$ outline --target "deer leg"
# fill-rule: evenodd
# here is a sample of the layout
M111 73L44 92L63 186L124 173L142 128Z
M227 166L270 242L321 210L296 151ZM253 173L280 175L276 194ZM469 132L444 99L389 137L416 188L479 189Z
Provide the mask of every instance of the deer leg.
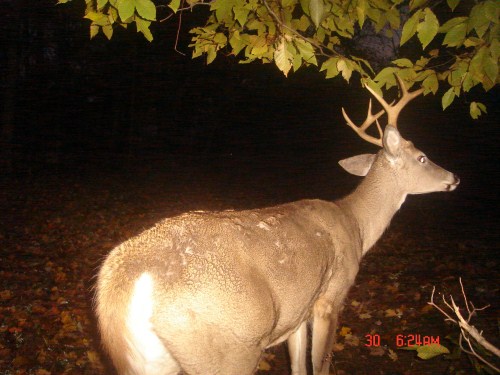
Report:
M323 300L318 300L314 307L314 311L312 339L312 362L314 375L329 375L330 359L330 355L334 343L337 324L338 308L330 302Z
M307 321L304 321L295 332L290 335L287 342L288 344L288 349L291 362L292 375L307 375L306 362L307 338Z

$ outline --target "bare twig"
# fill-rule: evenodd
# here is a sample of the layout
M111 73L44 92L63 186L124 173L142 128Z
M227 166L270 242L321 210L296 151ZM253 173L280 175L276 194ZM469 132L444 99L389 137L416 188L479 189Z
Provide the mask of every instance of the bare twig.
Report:
M186 54L182 52L177 49L179 38L181 28L182 24L182 19L183 11L182 9L179 13L179 19L176 37L174 48L175 51L184 56L186 56ZM181 10L185 2L185 0L182 0L181 6Z
M497 372L500 372L500 368L497 367L478 354L474 348L474 342L487 350L495 356L500 358L500 350L484 338L481 331L480 333L475 327L470 324L472 317L477 314L477 312L489 307L489 305L479 308L475 308L472 302L469 301L466 295L461 278L459 279L466 309L468 314L467 318L464 318L459 308L451 295L448 302L443 295L443 301L447 308L453 312L456 318L452 317L452 315L437 305L434 301L435 286L433 289L429 304L434 307L446 317L446 321L450 321L459 326L460 330L459 344L461 349L466 353L475 357L492 369ZM468 345L467 349L464 344L464 340Z

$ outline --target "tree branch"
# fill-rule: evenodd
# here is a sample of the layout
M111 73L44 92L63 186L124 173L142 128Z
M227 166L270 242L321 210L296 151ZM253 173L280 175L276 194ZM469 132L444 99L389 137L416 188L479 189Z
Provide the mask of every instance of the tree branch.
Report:
M458 319L455 319L447 312L438 306L434 301L435 286L433 289L430 301L428 304L434 307L446 317L446 321L450 321L459 326L461 331L459 340L460 348L465 352L475 357L492 369L497 372L500 372L500 369L488 361L474 350L474 343L471 339L475 340L477 344L484 348L497 357L500 358L500 350L484 338L481 331L480 333L474 326L469 324L473 315L477 315L477 311L485 310L484 309L490 306L488 305L481 308L475 308L473 304L469 302L465 293L461 278L459 279L468 315L465 319L460 311L452 296L450 296L450 302L447 301L443 295L443 301L447 308L453 312ZM463 343L464 339L468 345L468 350L464 347Z

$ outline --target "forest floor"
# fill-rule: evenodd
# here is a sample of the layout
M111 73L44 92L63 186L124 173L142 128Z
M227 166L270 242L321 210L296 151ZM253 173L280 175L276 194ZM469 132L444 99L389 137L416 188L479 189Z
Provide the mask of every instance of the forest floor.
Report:
M94 173L53 173L4 179L0 191L1 226L0 239L0 374L112 374L109 362L100 349L93 306L95 275L104 257L117 244L149 227L159 219L193 209L217 209L265 206L280 200L246 195L227 197L223 191L210 190L204 182L183 187L185 181L168 173L138 176L135 172L118 171ZM384 236L363 261L356 282L347 299L340 320L337 343L332 361L331 372L339 375L372 374L470 374L475 372L474 364L456 349L457 327L445 322L443 316L427 302L435 285L438 303L442 306L441 293L453 297L464 307L459 281L461 276L468 298L477 307L492 305L474 317L473 324L484 331L484 336L498 345L498 244L487 228L470 237L463 228L447 228L441 221L433 222L433 218L456 213L424 209L417 202L427 199L419 197L403 207ZM413 335L421 340L437 340L452 353L427 360L418 359L416 351L401 350L397 342L398 335ZM290 374L285 344L267 350L259 374ZM367 346L371 337L375 345ZM480 226L480 222L466 224Z

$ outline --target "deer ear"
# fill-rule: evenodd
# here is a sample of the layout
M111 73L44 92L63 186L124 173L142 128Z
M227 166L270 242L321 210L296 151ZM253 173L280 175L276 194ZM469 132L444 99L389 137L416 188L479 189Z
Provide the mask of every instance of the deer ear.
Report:
M398 155L399 153L402 138L400 134L397 129L392 126L387 126L385 129L383 139L383 146L385 151L387 152L389 156L394 157Z
M376 154L363 154L344 159L339 161L339 165L348 172L354 175L359 176L366 176L372 165L375 159Z

